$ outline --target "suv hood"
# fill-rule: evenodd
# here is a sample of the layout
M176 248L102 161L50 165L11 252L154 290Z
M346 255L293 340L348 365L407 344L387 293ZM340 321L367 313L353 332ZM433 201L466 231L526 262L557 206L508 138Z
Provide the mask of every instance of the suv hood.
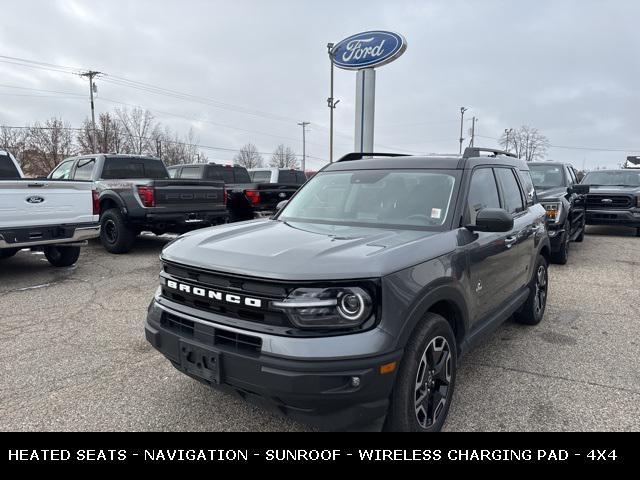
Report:
M537 196L540 201L551 200L556 200L563 197L567 194L567 187L552 187L542 188L536 187L536 192Z
M167 261L203 269L278 280L317 280L371 278L380 277L445 254L454 249L457 243L455 231L445 232L383 229L304 223L291 223L266 219L225 225L198 230L185 234L167 246L162 253L162 259Z

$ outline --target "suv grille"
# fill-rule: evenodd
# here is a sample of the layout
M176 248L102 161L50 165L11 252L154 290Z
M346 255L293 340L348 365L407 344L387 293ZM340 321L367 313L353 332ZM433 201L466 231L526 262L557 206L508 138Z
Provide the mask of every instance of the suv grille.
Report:
M205 344L220 347L245 353L259 354L262 346L262 339L251 335L241 334L211 326L205 325L182 318L168 313L164 313L160 322L164 328L179 334L183 337L197 340Z
M622 195L591 194L590 194L587 194L587 209L628 209L632 207L632 201L631 197Z
M282 312L269 309L270 302L284 299L292 287L288 287L257 279L248 279L226 274L214 272L203 272L183 266L165 263L161 275L165 280L170 279L180 283L201 289L212 290L218 293L236 295L243 299L248 298L258 300L262 303L259 308L240 304L214 300L202 295L196 295L191 291L185 291L169 288L165 281L161 287L162 296L173 302L200 310L240 320L252 322L263 325L287 327L291 326L286 316Z

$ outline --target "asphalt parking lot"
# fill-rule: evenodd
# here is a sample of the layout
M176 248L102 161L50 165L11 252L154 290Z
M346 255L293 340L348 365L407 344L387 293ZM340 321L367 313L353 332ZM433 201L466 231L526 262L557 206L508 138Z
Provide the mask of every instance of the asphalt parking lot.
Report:
M235 430L242 431L301 430L305 427L211 390L178 372L145 341L143 327L146 308L156 287L159 268L158 254L167 239L143 235L129 255L113 256L95 242L85 249L76 267L54 270L41 255L24 251L0 264L0 430ZM544 321L534 328L507 322L491 339L464 358L458 373L457 388L445 430L581 430L640 430L640 238L633 237L633 229L590 227L583 244L572 244L569 265L551 267L549 303Z

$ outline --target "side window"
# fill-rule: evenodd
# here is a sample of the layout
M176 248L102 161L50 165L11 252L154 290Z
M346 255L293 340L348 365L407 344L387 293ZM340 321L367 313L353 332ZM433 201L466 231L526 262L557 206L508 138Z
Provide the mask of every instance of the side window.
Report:
M180 178L187 179L199 179L201 176L200 171L200 167L183 167Z
M251 173L253 176L252 181L256 183L269 183L271 179L271 171L255 171Z
M66 179L70 179L72 167L74 162L73 160L69 160L60 164L51 174L50 177L52 179L61 180Z
M569 184L572 185L577 183L577 180L574 173L573 169L570 167L565 167L567 177L569 180Z
M524 189L526 202L527 206L532 206L536 202L535 189L530 172L525 170L518 171Z
M80 159L77 164L74 176L74 180L91 180L93 172L95 165L95 159Z
M495 168L496 177L497 177L500 184L503 195L503 208L509 213L514 214L523 210L524 209L521 192L515 176L513 170L506 168Z
M176 167L169 167L167 169L170 178L177 178L178 170L178 168Z
M472 175L468 199L469 212L471 224L475 224L476 215L478 211L484 208L500 208L500 204L498 192L494 175L491 168L481 168L475 170Z

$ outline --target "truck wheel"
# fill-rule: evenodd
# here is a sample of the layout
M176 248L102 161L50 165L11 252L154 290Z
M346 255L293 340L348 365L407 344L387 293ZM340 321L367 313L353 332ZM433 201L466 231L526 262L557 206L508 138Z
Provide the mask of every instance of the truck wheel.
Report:
M559 251L551 253L551 259L553 263L564 265L568 262L569 247L570 241L570 226L565 224L565 232L563 241Z
M577 238L576 236L575 242L579 243L583 242L585 236L586 224L586 220L584 217L583 219L580 233Z
M128 227L122 214L116 207L105 211L101 217L101 231L100 236L102 244L107 251L115 254L126 253L130 251L136 238L135 231Z
M48 246L44 248L45 256L51 265L55 267L67 267L76 263L80 254L80 247Z
M455 338L449 323L440 315L429 313L416 328L406 347L397 375L388 414L384 426L385 431L402 431L435 432L441 430L447 415L454 389L457 363L457 356Z
M542 319L544 315L548 293L548 264L544 257L539 256L535 267L534 276L530 285L530 293L527 300L519 312L514 315L515 320L519 323L530 325L537 325Z
M19 250L17 249L2 249L4 250L0 250L0 260L9 258L14 256Z

